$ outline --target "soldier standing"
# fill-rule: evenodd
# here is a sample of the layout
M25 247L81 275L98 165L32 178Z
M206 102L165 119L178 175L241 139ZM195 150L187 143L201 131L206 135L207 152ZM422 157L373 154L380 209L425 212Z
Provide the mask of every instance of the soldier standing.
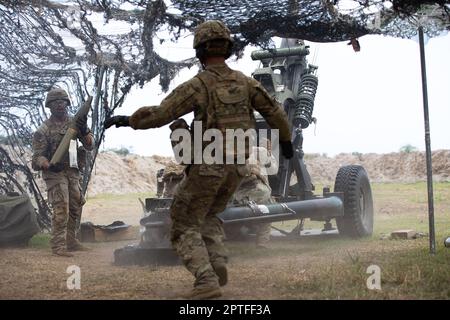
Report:
M251 201L260 204L270 204L275 202L271 195L272 190L269 184L267 169L273 165L276 169L278 165L277 161L271 153L270 141L266 140L267 148L261 146L259 147L253 147L253 152L247 160L247 164L249 171L248 175L244 177L232 198L232 205L246 205ZM271 223L258 223L245 226L247 227L255 232L256 236L256 246L260 248L267 248L267 245L270 240ZM239 236L242 226L237 225L237 231L235 226L224 229L228 239L235 235Z
M180 85L157 106L140 108L130 116L116 116L106 120L105 127L115 126L130 126L135 129L144 129L160 127L190 112L194 112L194 121L201 121L203 133L208 129L218 129L223 133L228 129L241 129L245 130L255 128L254 110L258 111L272 128L280 129L280 141L283 154L288 158L293 156L290 130L286 114L278 104L272 99L259 82L237 71L230 69L224 61L231 56L233 42L228 28L220 21L212 20L199 25L195 31L193 46L204 70L190 80ZM246 172L245 164L202 164L189 164L186 169L186 176L181 182L175 195L170 211L172 221L171 230L171 242L186 267L195 277L194 288L188 297L194 299L206 299L222 296L221 286L227 284L227 254L223 242L223 230L222 223L216 215L225 209L227 204Z
M165 168L162 168L157 171L156 179L157 187L156 197L160 199L163 195L164 187L164 183L163 179L165 170L163 169Z
M81 192L80 179L80 174L76 157L67 153L59 164L53 165L50 161L66 133L72 118L68 115L69 97L65 90L57 88L49 91L46 98L45 107L50 108L51 116L38 128L33 137L33 147L32 166L34 170L41 171L46 185L49 203L52 209L52 233L50 242L52 251L55 255L69 257L74 255L68 251L78 251L89 250L76 239L76 229L85 200ZM87 126L87 116L78 120L76 124L78 131L78 138L87 150L93 150L93 136Z
M174 196L175 192L183 178L184 178L184 174L185 166L175 163L169 163L164 170L163 181L164 185L163 198L170 198Z

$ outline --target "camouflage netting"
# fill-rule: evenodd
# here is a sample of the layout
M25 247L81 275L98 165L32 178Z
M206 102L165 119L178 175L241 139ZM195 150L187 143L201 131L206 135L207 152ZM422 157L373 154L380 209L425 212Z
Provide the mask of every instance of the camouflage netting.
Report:
M166 60L156 52L154 42L176 41L181 36L188 34L204 19L222 19L228 24L236 40L236 55L241 55L246 45L251 44L269 48L273 36L296 38L319 42L329 42L353 39L368 34L380 34L398 37L411 37L416 34L418 25L422 25L430 37L450 28L450 1L407 1L361 0L357 1L295 0L231 0L226 2L218 0L174 0L170 1L118 0L80 0L74 1L26 0L3 0L0 5L0 129L5 144L0 145L0 189L2 193L16 191L27 192L22 185L13 182L14 172L20 170L27 178L27 186L38 207L41 227L49 227L48 208L42 195L34 180L34 174L22 156L25 148L30 148L33 132L47 116L43 107L43 100L47 91L55 85L69 90L72 100L73 113L88 94L94 96L91 118L91 126L97 142L97 148L90 160L91 168L104 133L102 126L104 119L120 107L132 86L136 84L141 86L159 75L162 89L167 90L170 82L182 68L193 66L195 59L174 62ZM89 171L84 182L86 188L90 175Z

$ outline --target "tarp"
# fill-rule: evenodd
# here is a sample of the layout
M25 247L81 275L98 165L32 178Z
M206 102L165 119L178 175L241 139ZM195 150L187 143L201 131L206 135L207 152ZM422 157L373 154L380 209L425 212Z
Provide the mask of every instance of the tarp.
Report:
M35 210L28 195L8 196L0 195L0 246L26 245L31 237L40 231L37 221Z

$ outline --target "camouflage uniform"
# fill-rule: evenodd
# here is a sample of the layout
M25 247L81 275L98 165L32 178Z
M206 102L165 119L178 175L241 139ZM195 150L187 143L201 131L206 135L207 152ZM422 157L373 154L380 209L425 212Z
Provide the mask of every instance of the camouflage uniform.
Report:
M161 192L164 198L172 198L177 190L179 184L185 176L184 172L187 166L179 164L170 162L164 170L161 181L163 186ZM170 136L171 140L172 148L173 148L177 145L177 141L171 138L173 133L176 129L184 129L189 130L189 127L185 120L181 118L176 120L169 126L172 132Z
M42 175L47 187L48 201L53 210L52 221L52 227L51 248L53 252L63 249L69 248L79 245L78 240L76 240L76 226L81 216L82 207L85 201L81 191L79 168L70 168L69 161L69 154L68 152L63 160L64 168L61 172L56 173L48 170L43 170ZM42 170L42 165L44 161L50 161L67 130L71 120L69 117L64 123L59 123L55 122L50 118L41 125L34 134L33 141L33 150L32 165L34 170ZM78 137L87 150L92 150L93 144L89 148L86 143L87 136L83 137Z
M162 180L164 184L164 188L163 195L164 198L169 198L173 197L177 188L179 184L183 179L184 175L185 166L175 163L171 163L166 166Z
M145 129L161 127L189 113L194 111L194 121L201 121L203 132L210 128L218 129L223 132L227 129L244 129L255 128L254 110L258 111L272 128L280 129L280 140L290 142L291 134L287 117L284 111L269 95L259 82L237 71L230 69L221 59L210 59L216 56L224 60L230 56L232 40L228 29L221 21L207 21L196 28L194 39L194 49L205 70L175 89L157 106L140 108L129 117L117 116L104 124L107 128L114 124L118 126L130 126L135 129ZM223 232L222 223L216 215L224 210L230 198L247 172L246 164L192 164L186 167L186 175L175 194L170 213L172 218L171 235L172 244L188 269L195 277L194 289L190 297L198 299L221 296L219 285L226 284L226 266L227 257L223 241Z
M275 202L271 195L271 188L268 179L266 169L263 164L272 163L272 164L276 163L276 159L272 156L270 154L266 148L258 147L254 147L251 155L247 162L249 173L246 177L244 177L238 189L234 194L231 201L233 205L246 205L250 200L259 204L269 204ZM259 224L253 224L245 227L247 227L255 232L257 237L256 240L257 245L263 247L270 239L271 223L261 223ZM228 237L232 237L234 235L239 235L242 226L237 226L238 230L234 227L230 227L225 230ZM260 159L259 156L265 157L267 159Z
M160 198L163 196L164 184L163 180L164 172L165 170L162 168L157 171L156 180L157 184L157 188L156 197Z
M171 217L173 222L171 236L172 243L188 269L196 278L195 286L217 284L217 279L211 264L220 261L226 262L227 258L223 242L223 230L221 221L215 216L224 210L229 199L237 188L246 172L246 165L218 165L192 164L188 170L187 176L181 183L175 196L171 209ZM194 110L194 120L201 121L206 124L209 93L207 89L213 86L204 82L197 76L179 86L163 101L160 106L139 108L130 118L129 123L135 129L143 129L160 127ZM285 112L270 97L260 83L255 80L229 68L226 64L209 65L203 73L208 73L218 78L240 78L247 86L240 91L250 100L252 110L256 109L264 116L271 127L280 129L280 138L286 140L290 140L290 132Z

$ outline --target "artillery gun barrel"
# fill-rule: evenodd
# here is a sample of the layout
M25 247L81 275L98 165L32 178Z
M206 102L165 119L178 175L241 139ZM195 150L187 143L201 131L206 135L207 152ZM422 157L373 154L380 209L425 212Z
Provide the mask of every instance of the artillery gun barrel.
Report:
M304 218L316 217L325 218L330 217L343 216L344 212L342 200L336 196L331 196L333 197L308 200L296 201L284 203L278 203L263 205L251 205L239 207L230 207L220 214L219 217L224 220L224 223L263 222L274 222Z
M278 57L301 56L305 56L309 54L309 47L307 46L295 46L297 47L287 48L280 48L268 50L264 50L252 51L251 56L252 60L258 60L274 58Z
M276 222L281 221L315 217L320 218L332 218L344 215L343 201L337 196L331 196L331 197L308 200L296 201L263 205L259 204L250 204L246 206L232 207L226 208L218 217L223 220L225 224L252 222ZM152 220L151 217L141 218L141 225L150 228L157 228L165 226L165 222Z

